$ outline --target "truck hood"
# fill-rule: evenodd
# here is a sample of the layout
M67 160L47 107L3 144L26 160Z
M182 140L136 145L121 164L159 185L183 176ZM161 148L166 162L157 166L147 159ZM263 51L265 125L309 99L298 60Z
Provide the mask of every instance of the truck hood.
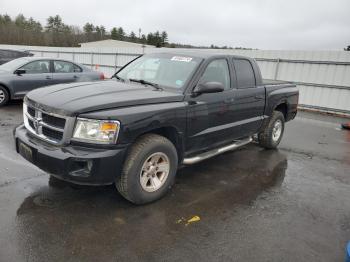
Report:
M4 75L7 74L5 75L10 74L10 72L0 68L0 75Z
M162 90L164 91L157 90L150 86L146 86L136 83L125 83L114 80L100 81L79 83L63 84L55 85L37 89L28 93L25 99L25 102L45 111L68 116L75 116L84 113L101 110L122 107L140 105L161 103L182 101L184 97L182 93L178 93L174 91Z

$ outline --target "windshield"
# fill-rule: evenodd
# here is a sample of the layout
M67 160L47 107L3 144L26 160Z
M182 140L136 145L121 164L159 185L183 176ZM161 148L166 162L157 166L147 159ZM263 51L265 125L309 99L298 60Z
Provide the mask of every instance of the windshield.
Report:
M146 55L139 58L132 62L116 74L115 77L126 80L142 80L162 86L173 88L182 88L201 61L202 59L189 56L165 54L153 54L151 55Z
M17 69L21 66L28 62L29 60L25 58L19 58L10 61L4 64L0 65L0 70L7 71L13 71Z

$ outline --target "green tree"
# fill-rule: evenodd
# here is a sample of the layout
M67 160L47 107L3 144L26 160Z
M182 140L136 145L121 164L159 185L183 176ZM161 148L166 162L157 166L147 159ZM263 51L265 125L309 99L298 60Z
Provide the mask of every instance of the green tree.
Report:
M83 29L85 35L86 41L91 41L95 40L93 35L95 28L93 24L91 23L86 23L83 28Z
M87 34L91 34L95 29L94 25L90 23L86 23L83 28L84 32Z
M43 26L37 21L31 17L27 18L22 14L20 14L13 18L6 14L0 14L0 44L11 44L34 45L57 46L78 46L78 43L86 41L92 41L105 39L109 38L117 40L130 40L130 41L153 45L159 47L163 46L180 47L191 47L193 46L171 43L173 44L168 43L168 35L166 31L161 32L157 31L153 33L141 34L141 28L138 32L138 36L133 30L128 36L122 27L113 27L110 32L106 32L106 29L103 25L95 26L91 23L87 23L82 27L69 25L65 24L59 15L49 16L45 25Z
M119 39L118 38L118 29L115 27L113 27L111 31L111 38L115 40Z
M140 41L142 44L147 44L147 39L145 35L146 34L142 34Z
M66 39L72 34L71 29L72 28L68 26L63 23L62 18L58 15L54 16L50 16L47 20L46 30L47 34L45 36L45 40L47 44L47 45L56 46L69 46L69 44L70 40Z
M129 36L130 41L132 42L136 42L137 40L136 35L132 30Z
M162 42L160 34L159 30L158 32L157 30L154 34L154 39L156 47L160 47L162 46Z
M154 37L153 33L148 33L147 36L147 44L152 45L154 45L155 44Z
M119 27L118 30L118 40L124 40L125 38L125 32L123 28L121 27Z
M28 27L32 30L38 32L42 32L43 28L40 22L35 21L32 17L30 17L27 22Z
M106 34L106 30L104 26L102 25L99 27L100 31L100 38L103 39L105 38Z
M163 47L167 45L168 43L168 35L166 31L163 31L161 34L161 43Z
M11 17L9 15L5 14L6 15L0 15L0 23L5 24L13 23L12 22Z
M18 27L25 28L27 23L27 21L25 17L24 18L23 14L18 14L20 15L17 15L15 19L15 23Z
M56 33L61 31L64 25L62 21L62 18L58 15L54 16L50 16L47 20L47 22L46 29L47 31L56 32Z
M95 40L101 40L105 38L106 30L104 26L102 25L100 26L96 26L95 29Z

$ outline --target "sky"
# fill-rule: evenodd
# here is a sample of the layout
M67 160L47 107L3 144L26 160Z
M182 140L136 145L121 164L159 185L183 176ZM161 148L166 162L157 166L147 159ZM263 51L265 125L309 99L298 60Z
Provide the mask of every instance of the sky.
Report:
M6 13L13 17L22 12L27 17L32 17L45 25L47 16L59 14L62 18L64 23L82 27L87 21L97 25L103 25L109 30L113 27L123 27L128 33L133 30L136 34L139 28L145 33L164 30L168 32L170 42L198 45L212 45L254 48L269 50L291 49L296 50L341 50L350 44L350 0L229 0L203 1L197 0L131 0L127 1L113 0L101 0L97 1L81 0L36 0L32 1L24 0L0 0L0 13Z

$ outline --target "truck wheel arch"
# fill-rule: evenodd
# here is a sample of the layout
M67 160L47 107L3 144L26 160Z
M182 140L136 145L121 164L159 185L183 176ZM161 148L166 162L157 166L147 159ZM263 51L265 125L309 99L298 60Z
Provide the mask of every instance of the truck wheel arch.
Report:
M274 106L270 106L268 112L267 110L268 116L262 123L259 129L259 132L264 129L269 122L269 120L272 115L274 111L278 111L282 113L286 121L287 121L288 111L288 104L286 100L281 100Z
M287 101L281 101L275 106L273 111L279 111L283 114L285 119L287 119L288 113L288 106Z
M184 156L184 142L182 138L181 134L177 128L172 126L159 126L161 127L154 128L146 131L140 134L133 139L133 141L135 141L142 136L148 134L157 134L166 138L171 141L174 145L177 151L178 155L178 159L179 163L181 162Z

